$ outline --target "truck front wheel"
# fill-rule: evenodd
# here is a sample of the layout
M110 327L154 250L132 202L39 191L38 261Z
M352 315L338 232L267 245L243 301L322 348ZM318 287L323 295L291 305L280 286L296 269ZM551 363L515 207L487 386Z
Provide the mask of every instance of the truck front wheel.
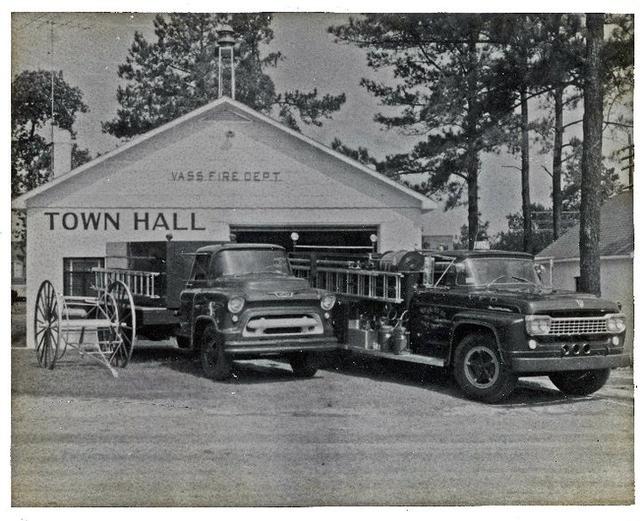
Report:
M208 325L205 329L202 336L200 351L200 357L202 369L207 377L216 380L227 380L231 375L231 363L228 357L224 352L223 345L216 330L212 325Z
M454 377L465 395L473 399L489 403L496 403L508 397L514 389L518 378L502 363L495 340L492 335L484 334L472 334L463 338L456 348L454 364Z
M310 377L314 376L318 368L316 358L310 353L297 353L289 355L288 359L293 371L294 375L298 377Z
M594 393L604 386L610 374L610 369L603 369L599 370L572 371L553 373L549 375L550 380L560 391L567 395L584 396Z

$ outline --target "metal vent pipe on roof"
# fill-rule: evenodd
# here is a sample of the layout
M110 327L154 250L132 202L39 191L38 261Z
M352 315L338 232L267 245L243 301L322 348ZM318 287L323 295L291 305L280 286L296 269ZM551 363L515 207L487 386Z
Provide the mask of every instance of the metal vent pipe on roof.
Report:
M236 41L233 36L234 32L232 28L227 24L222 24L216 31L218 38L217 42L218 46L218 98L222 97L224 94L224 74L223 51L227 51L229 54L229 58L231 77L230 85L231 87L231 98L235 100L235 73L234 52L234 48Z

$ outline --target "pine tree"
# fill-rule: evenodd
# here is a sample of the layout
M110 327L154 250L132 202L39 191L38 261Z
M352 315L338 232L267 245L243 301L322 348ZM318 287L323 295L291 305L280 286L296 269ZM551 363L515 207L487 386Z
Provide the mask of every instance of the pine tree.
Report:
M300 123L320 125L322 118L327 118L341 107L346 98L344 94L319 96L317 90L309 92L292 91L277 93L273 82L265 70L277 65L283 58L281 52L261 53L261 47L272 41L271 14L219 14L192 13L186 14L157 15L154 21L155 41L149 43L141 33L136 32L125 63L118 68L118 75L125 83L117 89L117 99L120 105L115 119L103 123L103 130L117 137L127 138L144 133L218 98L218 84L217 31L222 23L231 25L238 43L235 51L236 99L265 114L275 113L284 123L299 131Z
M490 78L487 71L493 59L491 43L488 38L487 23L491 15L466 15L433 14L425 15L376 14L352 19L346 24L328 29L340 41L367 49L367 64L376 71L387 69L393 71L394 81L390 84L363 78L360 85L395 111L376 114L373 119L389 128L422 138L410 151L389 156L378 164L379 170L393 178L412 173L428 174L428 180L413 187L421 193L446 200L445 210L464 203L464 192L468 208L468 246L472 248L479 231L478 191L481 153L494 151L503 143L502 127L496 124L499 102L489 93Z

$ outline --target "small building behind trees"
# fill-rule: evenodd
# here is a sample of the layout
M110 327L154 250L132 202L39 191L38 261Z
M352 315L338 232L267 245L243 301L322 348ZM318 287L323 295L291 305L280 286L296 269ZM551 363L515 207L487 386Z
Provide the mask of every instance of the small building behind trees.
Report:
M628 329L631 335L633 324L633 247L634 243L633 222L633 195L630 189L608 199L601 207L600 247L601 275L601 289L602 297L621 303L626 316ZM547 268L548 281L554 289L578 290L580 273L579 258L579 225L576 225L544 249L536 256L536 260ZM627 337L627 347L632 346L633 335Z

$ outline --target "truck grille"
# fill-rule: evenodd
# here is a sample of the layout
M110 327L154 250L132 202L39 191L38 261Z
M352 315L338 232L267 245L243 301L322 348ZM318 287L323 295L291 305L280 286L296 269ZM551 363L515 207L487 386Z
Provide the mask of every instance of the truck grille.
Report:
M243 333L243 337L287 336L315 335L323 333L323 326L320 317L314 313L306 313L297 315L273 315L255 316L249 319L244 328Z
M551 324L549 335L570 335L607 333L606 318L586 317L584 318L553 318Z

